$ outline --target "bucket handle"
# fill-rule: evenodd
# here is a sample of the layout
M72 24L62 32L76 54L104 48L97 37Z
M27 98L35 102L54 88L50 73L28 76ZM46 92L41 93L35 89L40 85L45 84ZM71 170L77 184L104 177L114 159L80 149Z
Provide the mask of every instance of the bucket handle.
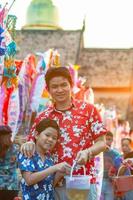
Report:
M71 169L70 176L72 179L74 168L77 164L77 163L78 162L74 161ZM81 168L83 168L84 174L85 177L86 175L86 169L84 165L80 165Z

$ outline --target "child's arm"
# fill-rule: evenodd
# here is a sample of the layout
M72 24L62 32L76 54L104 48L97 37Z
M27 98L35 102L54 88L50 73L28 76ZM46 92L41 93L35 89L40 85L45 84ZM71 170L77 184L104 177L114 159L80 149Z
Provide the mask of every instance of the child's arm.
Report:
M57 164L46 169L42 171L36 172L34 172L22 171L22 175L28 185L33 185L39 182L44 179L48 176L58 171L64 172L67 170L65 169L69 167L69 166L66 162L62 162L62 163Z
M67 165L64 172L62 171L57 171L55 175L54 182L54 188L57 184L57 183L61 182L59 181L62 180L65 175L70 175L71 167L70 165Z
M54 180L54 188L56 186L59 181L63 178L66 173L60 172L56 172Z

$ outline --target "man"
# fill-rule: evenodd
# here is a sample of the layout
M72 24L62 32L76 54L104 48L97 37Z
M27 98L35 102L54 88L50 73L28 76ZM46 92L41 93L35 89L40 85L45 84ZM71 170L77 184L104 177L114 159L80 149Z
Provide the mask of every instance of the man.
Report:
M65 161L72 165L75 158L78 164L85 164L86 168L87 174L94 176L94 162L93 157L98 154L104 150L106 145L104 139L104 135L106 134L106 130L103 125L100 115L96 108L92 105L72 99L72 94L73 82L69 70L65 67L60 67L58 68L52 67L48 69L48 70L45 76L46 85L49 92L51 96L53 101L53 105L48 107L46 110L37 117L31 129L29 136L29 140L34 141L34 135L35 127L39 122L42 118L48 117L57 121L59 125L60 129L60 139L58 144L56 148L55 155L54 153L55 162L60 162ZM33 155L33 142L28 142L30 143L24 144L21 148L23 152L29 156ZM64 184L62 186L57 188L56 192L61 200L68 200ZM77 169L75 173L77 174L82 173L82 169ZM97 198L91 198L92 200Z
M106 152L105 150L103 154L104 162L104 167L103 180L102 184L101 199L104 200L114 200L114 194L112 182L112 177L116 175L117 175L118 170L122 162L122 158L120 153L114 149L111 148L113 141L113 133L109 131L108 131L106 135L106 143L107 147Z

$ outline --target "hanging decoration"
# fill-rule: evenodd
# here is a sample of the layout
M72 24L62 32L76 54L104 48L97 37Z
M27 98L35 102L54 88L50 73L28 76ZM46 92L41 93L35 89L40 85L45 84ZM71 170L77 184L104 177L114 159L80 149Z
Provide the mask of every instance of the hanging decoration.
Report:
M5 4L5 7L1 8L0 9L0 85L1 87L2 75L3 77L4 63L4 56L6 51L5 36L5 29L6 25L5 20L7 11L6 6Z
M19 100L20 110L18 122L18 129L20 130L22 127L23 125L24 133L25 134L28 132L30 124L31 116L30 99L30 95L32 88L33 82L36 76L36 60L35 55L30 54L26 56L26 57L22 63L22 65L18 74L19 84L18 88L19 90Z
M16 16L11 15L13 16L8 15L9 10L7 7L7 3L4 8L0 11L0 76L0 86L2 102L1 103L0 122L1 124L10 125L10 126L15 136L16 130L17 118L17 114L19 111L19 107L18 109L17 105L19 105L17 95L15 95L18 91L18 81L16 73L16 68L14 60L15 59L16 51L16 44L13 38L15 31L16 20ZM15 103L14 105L13 107L13 102ZM15 108L16 105L16 109Z

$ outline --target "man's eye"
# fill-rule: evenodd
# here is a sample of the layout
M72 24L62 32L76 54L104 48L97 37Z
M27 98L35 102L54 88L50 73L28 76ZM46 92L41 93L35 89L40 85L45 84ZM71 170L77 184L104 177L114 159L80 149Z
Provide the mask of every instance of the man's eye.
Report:
M62 85L63 87L67 86L67 83L63 83Z
M53 89L57 88L57 86L55 85L53 85L52 88Z

